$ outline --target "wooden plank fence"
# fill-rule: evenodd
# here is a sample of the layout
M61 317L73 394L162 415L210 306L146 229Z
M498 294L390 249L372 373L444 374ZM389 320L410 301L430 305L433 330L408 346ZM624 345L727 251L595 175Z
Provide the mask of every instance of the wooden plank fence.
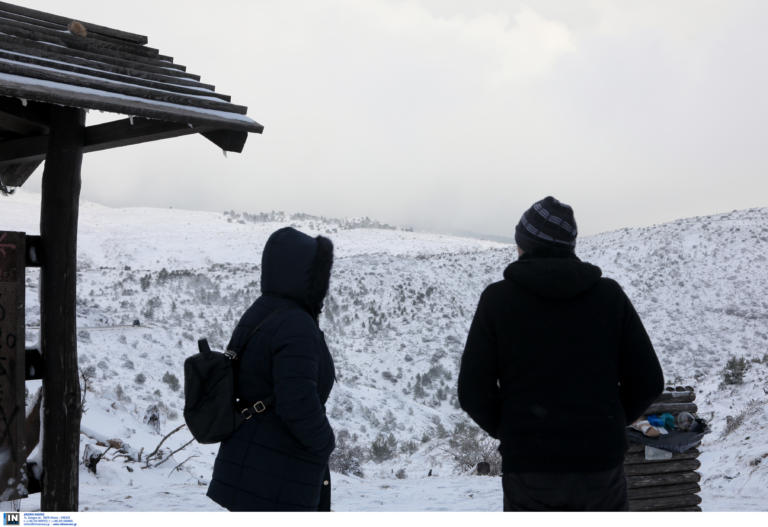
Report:
M627 480L629 504L630 511L701 511L700 505L701 499L698 494L701 490L699 483L701 476L696 470L702 465L698 459L700 451L697 447L686 452L673 454L671 458L663 460L645 460L645 445L630 442L624 465ZM668 412L675 416L681 412L697 413L694 388L688 386L684 387L667 388L647 410L646 415Z

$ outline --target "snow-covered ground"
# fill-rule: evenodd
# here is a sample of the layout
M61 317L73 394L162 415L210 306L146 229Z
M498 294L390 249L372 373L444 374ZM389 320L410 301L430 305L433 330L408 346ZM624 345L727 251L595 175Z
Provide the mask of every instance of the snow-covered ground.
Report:
M489 241L397 230L366 219L341 220L275 213L255 215L138 208L116 209L83 202L80 217L78 291L79 363L88 380L81 444L104 451L97 439L120 439L135 456L132 461L111 448L97 466L97 475L81 468L81 510L219 510L204 494L217 447L192 443L168 457L192 438L184 428L169 437L148 467L146 458L167 434L183 423L183 359L196 351L196 339L206 335L215 347L222 348L241 312L258 296L260 252L270 232L288 224L312 234L322 233L333 238L337 254L328 301L321 321L337 366L338 382L327 407L339 439L346 466L333 474L334 510L501 510L500 478L469 475L453 458L451 444L465 419L456 404L455 386L458 361L479 294L487 284L497 280L515 254L514 246ZM701 446L703 510L768 510L768 286L768 209L752 209L707 217L685 219L654 227L615 231L580 240L576 252L622 284L642 316L670 383L696 386L699 414L711 421L713 430ZM22 192L0 200L0 227L38 233L39 195ZM27 271L27 342L36 343L39 320L38 275ZM749 365L741 385L723 385L722 371L730 356L743 357ZM39 494L21 502L23 511L39 508ZM373 441L384 447L374 456Z

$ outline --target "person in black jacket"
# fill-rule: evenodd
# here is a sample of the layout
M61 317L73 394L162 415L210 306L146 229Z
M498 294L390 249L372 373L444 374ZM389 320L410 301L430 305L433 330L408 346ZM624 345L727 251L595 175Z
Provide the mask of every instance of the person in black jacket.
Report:
M291 228L284 228L272 233L262 254L261 283L262 294L244 314L235 328L229 349L239 349L254 328L262 325L250 340L240 359L237 393L242 406L253 407L259 400L265 404L266 410L245 421L230 438L221 443L207 495L220 505L234 511L307 511L330 510L330 474L328 468L329 457L335 446L335 437L325 413L325 406L335 379L333 360L318 325L318 319L328 287L333 257L333 246L330 240L320 236L313 238Z
M627 447L624 426L636 420L662 391L664 383L661 368L649 338L634 307L616 281L603 277L600 268L580 260L574 253L577 231L571 207L547 196L524 213L515 231L519 259L505 268L504 279L487 287L480 298L461 360L458 388L460 405L475 422L491 436L500 440L504 510L624 510L628 508L623 460Z

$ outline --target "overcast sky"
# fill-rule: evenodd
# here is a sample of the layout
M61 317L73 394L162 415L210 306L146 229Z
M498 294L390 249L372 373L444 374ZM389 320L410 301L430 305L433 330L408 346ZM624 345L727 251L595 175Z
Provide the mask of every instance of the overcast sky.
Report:
M266 127L263 135L251 134L242 154L224 154L199 135L85 155L82 198L115 206L142 205L213 210L286 210L333 216L368 216L391 223L444 232L469 231L511 236L523 209L549 194L573 205L581 235L768 204L768 136L767 1L474 0L271 0L165 1L27 0L18 4L148 36L150 44L249 109L247 114ZM40 170L25 188L40 190Z

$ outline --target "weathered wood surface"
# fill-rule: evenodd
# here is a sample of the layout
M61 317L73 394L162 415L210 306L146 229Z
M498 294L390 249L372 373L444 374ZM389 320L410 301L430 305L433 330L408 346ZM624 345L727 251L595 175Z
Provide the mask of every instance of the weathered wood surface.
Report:
M664 473L645 475L627 475L627 484L629 489L645 487L650 487L694 482L696 483L700 481L701 477L699 473L694 471L686 471L688 472Z
M702 465L698 459L685 459L683 460L667 460L666 462L654 463L648 463L625 465L624 469L627 476L645 475L671 473L688 471L692 471L697 469Z
M139 86L128 82L118 83L96 77L71 73L59 69L39 68L14 61L10 62L0 61L0 72L25 77L115 93L135 97L186 106L242 114L246 114L247 108L213 98L207 98L197 97L163 89L161 90Z
M176 106L171 110L161 101L137 99L125 99L119 94L99 91L86 94L64 84L58 84L54 86L38 86L6 78L0 85L0 95L28 98L34 100L48 100L55 99L57 104L82 108L92 108L110 112L147 118L198 126L209 126L214 129L238 130L258 133L262 133L264 126L240 114L233 114L186 106ZM2 156L6 164L11 163L6 156Z
M78 506L80 421L82 412L78 371L76 333L76 257L78 216L85 115L83 109L51 106L51 131L42 184L41 226L40 231L44 256L40 274L40 299L41 319L40 342L45 365L43 385L43 469L41 507L42 511L78 511Z
M199 133L224 150L242 152L247 132L229 131L217 131L211 126L191 126L187 123L177 123L160 120L137 118L128 118L92 126L86 128L83 153L89 153L117 147L129 146L146 142L172 138ZM17 165L11 164L20 162L36 167L44 159L48 149L48 135L22 138L0 143L0 172L5 183L5 170ZM19 187L17 179L9 178L6 184Z
M133 57L138 61L147 60L167 60L171 57L159 57L159 50L146 46L138 45L115 39L105 38L100 38L94 35L84 37L70 33L67 29L54 29L29 21L0 17L0 30L7 34L32 40L49 42L53 44L91 51L106 55L125 55Z
M667 413L676 414L682 412L696 413L698 409L696 404L692 402L687 402L683 403L677 402L661 402L657 403L653 403L645 412L644 415Z
M152 76L143 74L139 71L133 70L139 75L134 75L128 80L125 75L111 71L73 64L45 58L19 55L0 50L0 58L38 66L52 68L77 74L85 75L122 83L129 82L134 85L154 89L164 90L192 96L213 97L229 103L232 98L228 95L208 91L200 85L182 86L178 85L178 80L170 77Z
M59 24L66 27L72 19L65 17L4 2L0 2L0 10L48 22ZM93 32L142 45L147 43L147 37L140 35L101 26L94 24L83 22L91 32Z
M7 187L19 187L30 177L40 164L40 161L34 161L30 162L15 163L7 165L0 166L0 181Z
M687 402L692 402L696 399L695 392L691 391L671 391L667 392L663 392L653 403L672 402L684 403Z
M186 79L199 82L201 76L170 67L163 61L137 61L129 56L103 56L97 53L86 50L57 46L34 40L24 40L0 34L0 44L5 49L29 53L38 56L43 56L69 62L69 57L76 57L92 61L92 66L98 69L105 69L114 70L115 66L132 69L137 69L167 76L173 79ZM15 43L17 48L10 47Z
M646 499L629 499L629 511L664 511L673 508L691 507L700 504L702 500L698 495L692 494L678 496L650 498Z
M664 460L649 460L645 459L645 452L643 447L642 451L629 453L626 454L624 463L625 465L644 464L654 464L663 463L675 460L695 459L699 456L700 452L699 450L695 448L683 453L673 453L671 458Z
M0 502L26 497L25 414L25 377L24 373L25 343L25 234L18 232L0 231L0 451L8 455L8 459L0 465Z
M628 489L628 495L629 499L633 500L649 498L664 497L692 494L698 493L701 489L698 483L680 483L682 484L667 485L652 487L645 487Z

